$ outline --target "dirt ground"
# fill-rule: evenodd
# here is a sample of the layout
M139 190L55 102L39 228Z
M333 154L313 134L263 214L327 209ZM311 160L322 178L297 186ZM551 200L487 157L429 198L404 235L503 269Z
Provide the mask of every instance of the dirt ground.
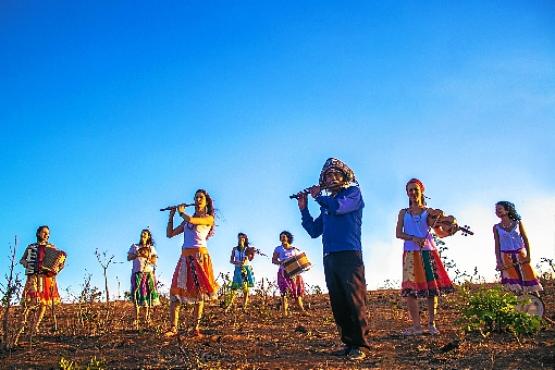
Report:
M20 345L11 351L0 354L0 368L5 369L39 369L58 368L62 357L84 369L94 357L103 368L116 369L356 369L412 369L416 368L467 369L553 369L555 365L554 357L555 331L553 324L548 322L537 336L520 337L520 343L510 334L495 333L486 339L478 334L463 334L454 322L459 316L456 293L441 299L438 320L439 336L404 337L398 333L409 325L404 302L395 290L369 291L370 340L372 347L367 358L359 362L352 362L333 356L329 352L342 348L326 295L313 295L305 298L310 307L308 316L301 316L293 304L290 318L281 318L277 297L254 297L248 310L244 312L240 308L226 314L217 303L206 308L201 337L188 336L192 314L190 309L182 309L183 324L179 336L168 340L160 334L168 328L168 309L167 302L155 310L151 327L138 330L132 329L133 305L129 302L114 302L109 306L99 303L80 306L65 304L57 308L59 330L55 333L48 333L53 324L49 316L43 323L41 334L33 338L23 335ZM548 320L555 320L554 283L549 280L544 297ZM13 325L20 319L16 315ZM13 311L18 316L19 307Z

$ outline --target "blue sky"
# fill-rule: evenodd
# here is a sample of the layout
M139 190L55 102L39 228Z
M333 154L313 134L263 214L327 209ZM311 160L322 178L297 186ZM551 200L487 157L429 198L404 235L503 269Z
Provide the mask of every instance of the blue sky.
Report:
M369 287L375 287L387 279L400 280L402 243L393 236L398 210L406 206L405 182L416 175L426 184L431 206L453 214L478 231L474 238L448 238L449 255L469 271L477 264L484 275L493 280L494 257L491 227L497 220L493 212L495 202L506 198L518 204L532 241L532 259L555 256L555 149L555 4L549 1L449 2L259 2L105 2L82 4L66 1L3 1L0 5L0 126L1 173L0 240L5 256L15 234L20 238L20 251L33 240L37 225L51 225L51 241L69 253L68 265L59 278L61 288L78 289L86 269L101 286L101 272L93 252L97 247L124 262L126 251L144 226L150 227L158 244L160 280L168 283L178 257L181 238L165 238L166 215L157 210L165 205L191 200L197 187L209 190L221 214L216 236L208 242L217 273L231 271L228 258L239 231L247 233L253 243L270 255L282 229L290 230L315 263L305 280L323 286L320 240L311 240L301 227L297 206L287 195L316 182L323 162L331 155L343 159L356 171L366 203L362 232ZM110 270L112 285L116 275L126 290L131 266L127 261ZM275 268L265 258L255 259L256 276L275 277Z

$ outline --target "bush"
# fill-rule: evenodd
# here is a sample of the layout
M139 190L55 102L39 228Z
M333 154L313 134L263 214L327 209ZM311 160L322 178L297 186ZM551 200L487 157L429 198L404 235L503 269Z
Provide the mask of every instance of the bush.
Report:
M461 322L466 332L479 331L485 338L492 332L506 332L514 334L516 336L524 334L532 334L538 332L541 327L541 318L517 311L515 307L517 304L517 298L514 294L504 291L500 288L481 289L475 293L471 293L467 288L463 287L464 305L462 308L462 315Z

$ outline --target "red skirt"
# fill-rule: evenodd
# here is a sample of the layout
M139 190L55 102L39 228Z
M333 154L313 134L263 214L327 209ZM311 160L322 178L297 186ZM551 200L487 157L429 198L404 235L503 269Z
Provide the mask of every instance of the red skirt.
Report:
M60 304L60 296L59 294L55 276L49 277L42 274L33 274L27 276L27 280L23 292L23 301L27 304L36 304L45 305Z
M212 263L206 247L199 248L187 248L182 250L182 254L178 262L173 275L170 293L172 299L185 303L196 303L202 300L217 299L217 292L219 287L214 278Z

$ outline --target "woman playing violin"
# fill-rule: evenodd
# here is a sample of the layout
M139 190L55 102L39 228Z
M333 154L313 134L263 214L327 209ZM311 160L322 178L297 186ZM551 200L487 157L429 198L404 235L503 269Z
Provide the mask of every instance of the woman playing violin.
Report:
M409 208L400 210L396 230L396 237L404 240L402 296L406 297L408 309L413 325L409 328L403 331L403 335L419 335L423 333L420 321L420 316L417 298L422 297L427 298L428 308L428 332L433 335L440 334L435 324L435 315L437 307L438 295L453 292L453 285L446 272L436 248L431 232L431 226L442 213L438 211L427 208L424 198L425 187L419 179L411 179L406 185L406 192L409 199Z
M147 326L150 324L150 308L160 305L159 294L156 285L155 268L157 260L157 253L152 235L149 229L144 229L141 231L139 243L131 245L128 251L127 260L133 262L131 278L131 298L135 307L135 314L134 325L135 329L139 329L140 325L140 309L143 308L145 312L144 321Z
M238 233L238 245L233 248L229 262L235 266L233 280L231 286L232 291L231 294L231 298L229 303L225 310L227 313L233 306L238 290L242 288L243 294L243 310L247 309L249 297L249 288L254 287L254 274L251 266L249 262L253 258L252 249L249 245L248 236L243 233Z

